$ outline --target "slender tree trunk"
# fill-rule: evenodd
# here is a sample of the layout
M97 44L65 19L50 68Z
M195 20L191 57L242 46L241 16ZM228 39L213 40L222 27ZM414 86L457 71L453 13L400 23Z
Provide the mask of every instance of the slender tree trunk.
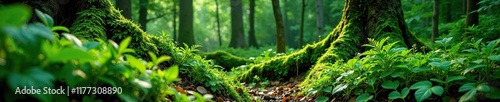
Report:
M232 0L230 1L231 5L231 25L232 29L231 31L232 35L231 36L231 40L229 45L230 47L241 48L246 48L247 46L245 39L243 25L243 15L242 4L242 0Z
M452 12L451 8L452 4L452 1L446 1L446 6L444 11L445 17L444 21L442 22L448 23L453 21L452 16Z
M217 27L217 32L219 44L219 46L222 46L222 39L220 29L220 25L219 10L219 5L218 0L215 0L216 6L216 13Z
M177 18L177 6L178 8L177 3L179 1L175 0L173 1L173 5L172 9L173 7L172 13L173 11L173 41L177 41L177 20L176 22Z
M304 34L303 35L304 30L303 32L304 28L304 19L305 9L306 5L305 0L302 0L302 4L301 19L300 29L299 42L299 48L302 48L303 46L303 36Z
M324 26L323 23L323 12L322 7L323 3L322 5L322 0L316 0L316 32L318 35L318 41L321 40L321 36L323 33Z
M194 45L195 44L193 28L193 0L180 0L180 6L179 13L180 11L179 22L179 38L178 36L179 42L180 44L185 43L190 46Z
M116 7L123 12L120 13L126 18L132 20L132 15L131 4L131 0L118 0L116 3Z
M432 23L432 35L431 39L432 43L434 42L436 37L439 36L438 25L439 27L438 23L439 25L439 0L434 0L433 10Z
M477 26L478 24L479 19L479 15L478 12L472 12L478 9L478 7L477 2L478 4L479 0L467 0L467 10L466 25L467 27L475 25Z
M141 26L141 29L145 31L147 30L147 18L148 12L147 14L148 7L147 7L149 4L149 0L140 0L139 13L139 22Z
M254 47L257 48L259 47L257 41L256 42L255 31L255 26L254 22L255 24L254 20L255 16L254 18L255 14L255 0L249 0L250 4L250 6L249 10L250 8L249 12L250 10L249 17L250 28L249 33L249 45Z
M272 4L274 16L276 24L276 31L277 29L276 35L277 53L284 53L286 52L285 43L286 45L284 27L282 16L280 10L279 4L279 0L272 0Z
M467 0L462 0L462 11L464 15L467 15Z

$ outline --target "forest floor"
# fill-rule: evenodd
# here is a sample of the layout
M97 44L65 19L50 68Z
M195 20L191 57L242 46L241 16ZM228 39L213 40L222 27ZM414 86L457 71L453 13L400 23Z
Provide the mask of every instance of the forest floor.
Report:
M297 101L304 102L314 102L315 99L311 98L307 98L302 95L298 95L299 91L299 85L304 79L306 74L302 74L292 78L286 81L283 80L279 81L268 81L268 83L264 84L261 83L252 85L249 83L242 82L241 84L245 86L249 93L253 97L254 101L267 102L299 102ZM202 86L196 86L188 80L184 80L185 78L181 77L182 81L175 83L175 89L179 92L184 93L188 95L192 95L195 91L201 94L209 94L213 95L218 92L206 91L209 89ZM216 102L235 102L227 95L224 96L214 96L212 100ZM240 92L241 90L236 89Z

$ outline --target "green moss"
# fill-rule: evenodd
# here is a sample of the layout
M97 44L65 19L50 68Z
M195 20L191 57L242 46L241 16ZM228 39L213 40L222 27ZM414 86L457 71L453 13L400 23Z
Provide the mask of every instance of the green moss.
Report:
M209 59L213 61L214 63L223 67L226 72L232 68L247 64L252 62L251 60L235 56L227 52L221 51L213 51L215 52L205 53L200 53L200 55L205 57L205 59Z
M216 88L218 90L211 90L218 93L216 95L228 95L238 101L251 101L251 97L242 85L232 79L226 77L224 72L219 71L218 69L214 69L210 61L204 59L199 55L193 53L195 49L178 47L171 41L164 37L165 38L150 35L141 30L140 27L135 24L131 21L123 17L118 10L116 10L108 0L89 0L90 6L86 9L77 13L77 17L70 29L72 34L73 34L79 38L88 40L103 39L108 39L119 42L129 36L133 38L128 48L132 48L136 51L135 56L139 56L144 59L149 59L147 52L152 52L159 55L166 55L171 56L173 60L169 60L168 64L177 65L181 68L180 72L181 76L187 76L187 80L191 81L196 85L202 85L206 87L213 87L206 84L210 81L217 81ZM243 91L238 93L236 89L240 87Z

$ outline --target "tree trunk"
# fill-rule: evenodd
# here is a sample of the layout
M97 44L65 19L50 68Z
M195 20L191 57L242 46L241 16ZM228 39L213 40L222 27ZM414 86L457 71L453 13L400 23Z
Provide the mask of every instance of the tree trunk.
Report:
M432 23L432 35L431 39L432 43L436 40L434 39L439 36L438 25L439 27L438 23L439 25L439 0L434 0L433 10Z
M147 29L147 17L148 13L147 13L149 2L149 0L140 0L139 13L139 24L141 25L141 29L144 31L148 30Z
M255 31L255 23L254 25L255 21L254 23L255 19L254 21L255 16L254 18L255 14L255 0L249 0L250 4L250 6L249 10L250 8L249 12L250 10L249 17L250 28L249 33L249 45L253 47L257 48L259 47L257 41L256 42Z
M277 29L276 35L277 53L284 53L286 52L285 47L285 38L284 26L282 16L280 10L279 4L279 0L272 0L272 4L274 15L275 20L276 24L276 31Z
M173 5L172 9L173 7L172 13L173 11L173 22L172 20L173 24L173 41L177 41L177 20L176 22L177 18L177 6L178 8L177 4L177 0L175 0L173 1Z
M356 53L361 53L366 50L362 45L368 43L367 39L372 38L378 41L385 38L390 37L387 43L397 42L395 46L402 47L422 47L423 45L414 35L409 32L405 22L400 0L346 0L341 21L329 35L319 42L309 45L298 51L293 53L250 66L248 70L242 74L239 79L248 81L252 79L255 74L273 80L277 80L281 78L290 78L294 74L287 74L289 73L306 72L311 68L312 68L308 76L313 76L322 69L324 65L333 63L338 60L347 60L355 56ZM298 67L298 71L294 69Z
M229 45L230 47L239 48L246 48L247 46L245 39L243 25L243 17L242 4L242 0L232 0L230 1L231 7L231 28L232 26L231 35L231 40Z
M120 10L122 10L121 14L126 18L132 20L132 15L131 4L131 0L118 0L116 3L116 7Z
M219 44L219 46L222 46L222 39L220 29L220 25L219 10L219 5L218 0L215 0L216 6L216 13L217 27L217 32Z
M306 5L305 0L302 0L302 4L301 19L300 29L299 40L299 48L302 48L303 46L303 34L304 30L303 32L304 26L304 19L305 9Z
M179 13L180 11L179 22L179 35L178 39L180 44L182 44L184 43L190 46L194 45L195 44L193 28L193 0L180 0L180 6Z
M478 9L478 5L476 4L480 1L478 0L467 0L467 11L466 22L466 26L469 27L474 25L478 26L479 16L478 12L472 12Z
M322 5L322 0L316 0L316 32L318 35L318 41L321 40L321 36L323 33L324 26L323 23L323 12L322 7L323 3Z

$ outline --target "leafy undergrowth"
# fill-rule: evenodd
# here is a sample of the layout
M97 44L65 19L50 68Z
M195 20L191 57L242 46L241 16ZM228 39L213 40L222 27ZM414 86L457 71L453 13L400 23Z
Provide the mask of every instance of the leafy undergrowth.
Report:
M453 38L447 38L435 42L440 48L430 52L416 52L417 49L393 48L394 43L388 44L384 44L387 39L380 41L372 41L364 46L372 47L372 49L361 54L354 58L347 61L338 61L333 64L317 65L323 67L321 70L312 70L305 80L300 84L301 88L301 94L311 97L317 97L316 101L326 101L344 96L344 101L355 99L358 102L365 102L370 100L385 101L400 101L404 100L409 101L457 101L483 101L494 100L498 101L500 94L499 86L500 70L498 65L500 61L500 48L498 44L500 40L496 40L486 43L481 40L474 41L467 43L450 44L449 41Z
M0 13L8 15L0 18L0 62L0 79L1 101L8 101L81 101L87 102L98 101L126 101L130 102L137 101L204 101L214 96L221 96L237 101L250 101L250 96L242 86L233 80L226 78L224 72L214 68L211 62L194 53L195 48L183 47L175 47L176 45L170 41L164 40L160 37L153 36L149 36L153 43L157 44L159 53L169 56L158 56L152 52L142 52L149 54L148 58L138 58L132 55L138 52L131 48L127 48L132 39L129 37L123 40L118 44L110 40L82 41L78 38L70 34L62 33L61 36L56 32L70 32L66 27L59 26L55 26L51 17L41 12L36 12L39 18L43 23L35 23L25 24L30 18L32 13L29 7L22 5L3 6ZM19 88L23 89L25 85L27 90L32 89L54 88L65 87L106 87L107 93L63 94L58 95L46 94L40 94L20 95L15 93ZM181 81L189 81L193 84L203 86L213 92L202 95L196 92L188 94L182 92L178 92L175 82L180 80L176 77L180 75ZM145 61L141 59L149 59L152 61ZM168 62L163 64L160 62Z

